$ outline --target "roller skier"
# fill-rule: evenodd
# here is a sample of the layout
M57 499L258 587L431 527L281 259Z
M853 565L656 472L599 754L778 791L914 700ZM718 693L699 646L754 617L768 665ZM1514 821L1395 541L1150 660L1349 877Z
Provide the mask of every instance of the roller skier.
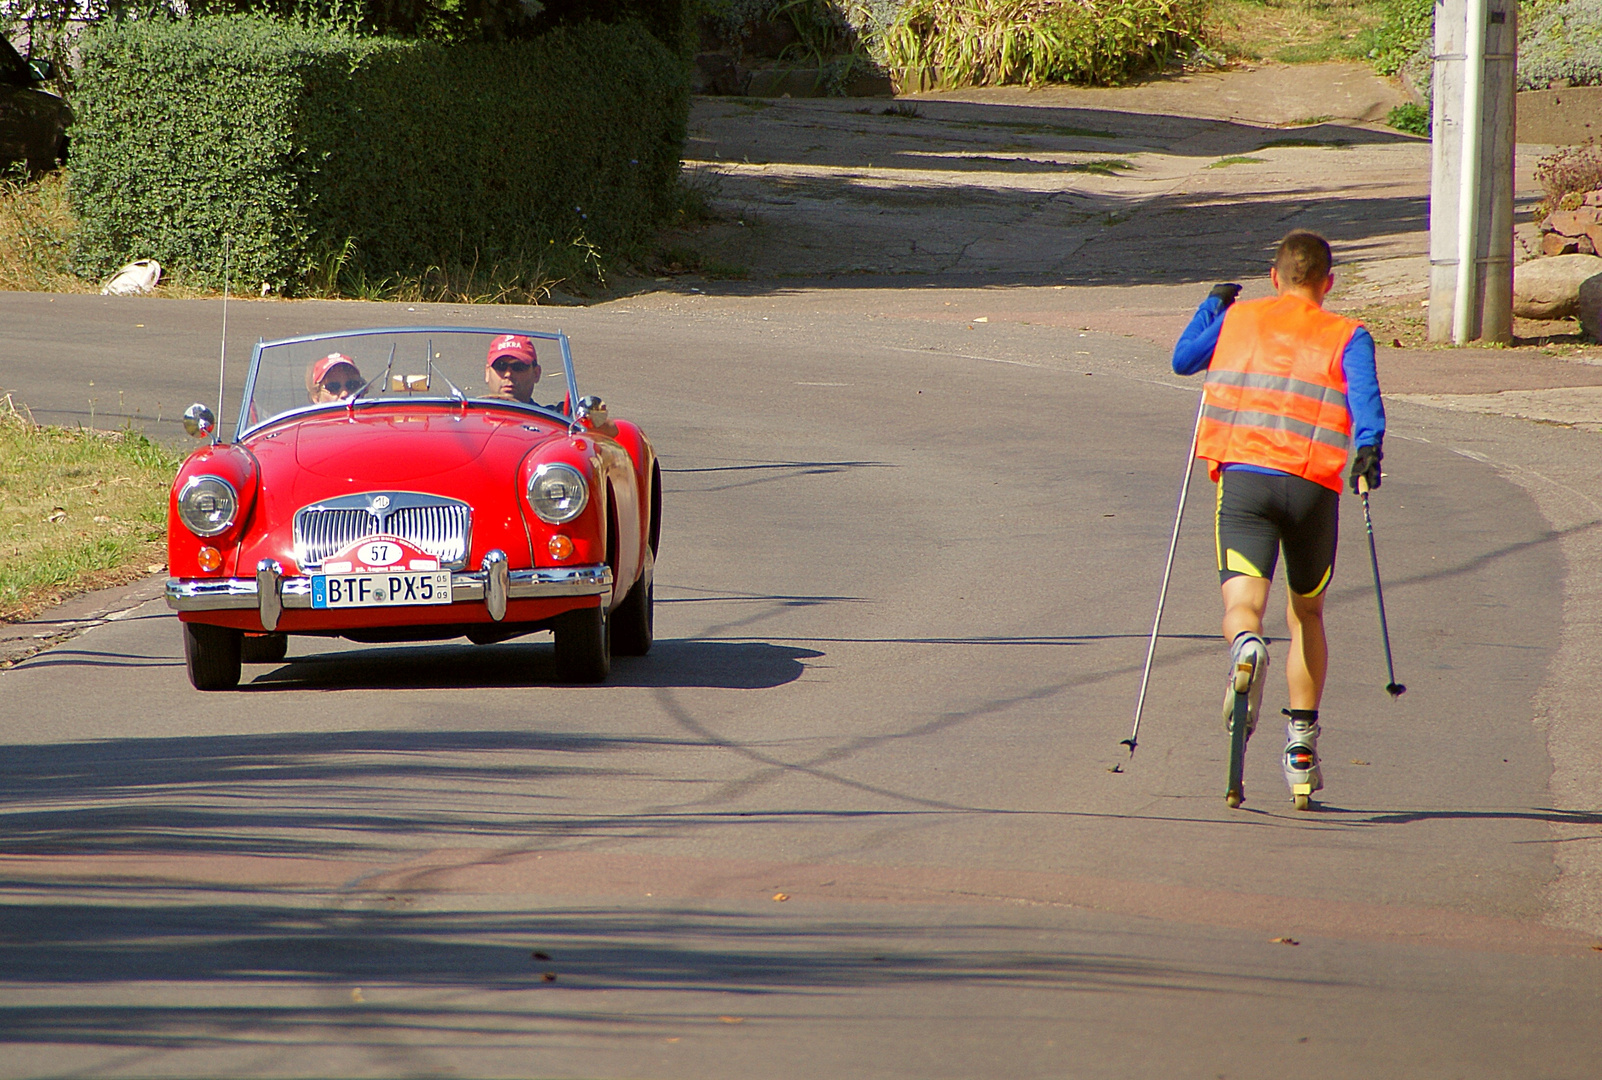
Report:
M1227 801L1234 808L1244 800L1241 770L1245 744L1257 725L1270 659L1262 623L1272 577L1282 550L1286 565L1290 643L1286 674L1289 694L1283 772L1297 809L1308 809L1324 782L1318 756L1319 710L1329 658L1322 612L1336 554L1339 494L1350 448L1355 447L1347 479L1353 489L1379 489L1385 419L1376 372L1373 337L1359 323L1323 310L1323 301L1334 283L1330 245L1315 233L1296 230L1279 243L1271 273L1275 297L1236 303L1240 285L1220 283L1205 299L1175 346L1171 365L1179 375L1207 371L1195 450L1218 487L1215 538L1224 609L1223 634L1230 647L1230 672L1223 703L1224 724L1233 739Z

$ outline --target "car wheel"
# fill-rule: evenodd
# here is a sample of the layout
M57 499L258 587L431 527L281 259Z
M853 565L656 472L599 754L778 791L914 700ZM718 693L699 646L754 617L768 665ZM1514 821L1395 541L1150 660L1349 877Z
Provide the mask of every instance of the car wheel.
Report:
M612 616L612 651L616 656L642 656L648 654L654 639L654 577L652 561L647 553L647 560L640 577Z
M288 634L270 633L269 634L247 636L243 637L241 656L243 663L260 664L270 664L282 662L287 654Z
M611 669L611 626L603 605L575 610L561 616L554 629L557 672L562 681L573 683L597 683L605 680Z
M243 634L240 630L192 622L182 623L186 664L189 679L196 689L204 691L230 689L237 686L240 678Z

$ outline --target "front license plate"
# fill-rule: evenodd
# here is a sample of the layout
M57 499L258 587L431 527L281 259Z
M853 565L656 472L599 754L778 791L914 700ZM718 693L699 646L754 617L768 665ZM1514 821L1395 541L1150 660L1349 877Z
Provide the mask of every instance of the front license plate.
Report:
M447 604L451 603L451 571L443 570L416 572L380 572L343 575L312 575L312 607L316 609Z

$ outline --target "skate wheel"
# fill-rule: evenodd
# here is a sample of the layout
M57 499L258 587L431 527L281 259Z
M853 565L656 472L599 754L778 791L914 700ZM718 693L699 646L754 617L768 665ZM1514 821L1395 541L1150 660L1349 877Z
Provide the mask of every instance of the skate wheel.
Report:
M1243 793L1236 791L1229 791L1225 796L1227 806L1231 809L1239 808L1242 804L1243 800Z
M1311 800L1309 795L1305 794L1297 794L1293 796L1296 811L1308 811L1311 806Z

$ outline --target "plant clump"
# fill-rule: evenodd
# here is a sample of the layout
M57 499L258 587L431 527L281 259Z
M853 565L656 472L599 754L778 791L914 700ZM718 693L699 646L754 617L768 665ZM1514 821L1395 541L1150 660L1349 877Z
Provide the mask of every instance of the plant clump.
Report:
M1164 68L1199 47L1206 7L1202 0L910 0L900 10L884 37L885 62L916 80L929 73L936 85L951 87L1011 84L1037 85L1050 81L1103 85L1122 83L1141 73Z

